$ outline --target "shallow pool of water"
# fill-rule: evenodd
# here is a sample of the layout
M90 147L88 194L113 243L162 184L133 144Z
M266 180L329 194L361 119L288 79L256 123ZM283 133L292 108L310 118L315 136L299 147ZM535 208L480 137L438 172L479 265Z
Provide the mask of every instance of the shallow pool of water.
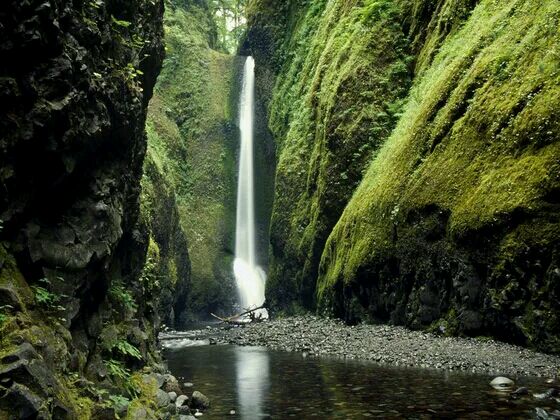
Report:
M171 371L175 376L194 383L194 388L211 398L211 408L201 419L251 419L318 418L322 419L339 418L354 419L382 417L387 418L535 418L535 407L541 407L550 412L558 408L555 400L544 403L530 396L519 400L508 400L508 394L495 391L488 385L492 377L440 371L386 367L363 361L305 357L300 353L274 351L259 347L242 347L227 345L203 345L184 348L166 348L165 353ZM527 386L532 393L544 391L547 387L543 380L538 378L516 378L516 386Z

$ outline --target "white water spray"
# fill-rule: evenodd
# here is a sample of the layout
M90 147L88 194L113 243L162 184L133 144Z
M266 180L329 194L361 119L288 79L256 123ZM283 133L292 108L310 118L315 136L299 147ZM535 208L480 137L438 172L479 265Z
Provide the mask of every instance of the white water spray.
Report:
M264 293L266 276L264 272L256 263L256 250L254 196L253 132L254 100L254 61L252 57L247 57L244 67L243 80L240 101L239 124L241 137L237 196L236 235L234 270L241 307L246 308L254 308L263 304L265 299Z

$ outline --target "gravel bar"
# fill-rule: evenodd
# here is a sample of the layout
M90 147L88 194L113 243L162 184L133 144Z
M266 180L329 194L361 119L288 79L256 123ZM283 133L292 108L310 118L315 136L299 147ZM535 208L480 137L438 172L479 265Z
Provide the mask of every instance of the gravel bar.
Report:
M231 328L214 328L214 336L217 343L242 345L265 346L273 349L307 353L308 356L334 356L342 358L371 360L383 365L461 371L483 374L518 376L535 376L553 378L560 376L560 357L536 352L525 348L492 340L484 340L472 338L442 337L429 333L410 330L399 326L379 325L366 325L348 326L338 320L321 318L307 315L280 319Z

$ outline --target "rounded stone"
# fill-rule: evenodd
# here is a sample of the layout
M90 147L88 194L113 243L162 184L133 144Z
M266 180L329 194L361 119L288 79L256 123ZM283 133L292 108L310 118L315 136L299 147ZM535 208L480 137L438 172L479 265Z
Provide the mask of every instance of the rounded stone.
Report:
M490 383L490 384L494 389L501 390L510 390L512 389L514 385L514 381L506 377L495 377Z

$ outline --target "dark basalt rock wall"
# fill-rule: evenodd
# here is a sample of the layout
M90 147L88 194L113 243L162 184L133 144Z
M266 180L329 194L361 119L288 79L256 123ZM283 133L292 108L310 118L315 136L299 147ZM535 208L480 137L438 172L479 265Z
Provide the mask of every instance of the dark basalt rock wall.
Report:
M56 386L39 390L46 379L33 372L16 378L11 369L0 365L0 376L10 378L0 386L0 409L16 410L14 397L21 399L21 410L60 410L56 418L74 417L76 410L85 410L74 398L71 385L57 375L64 370L106 385L118 382L107 368L106 359L115 359L124 366L137 367L156 360L154 327L158 325L158 312L165 315L172 310L173 301L161 308L158 291L143 269L148 242L147 228L138 222L140 183L146 146L145 124L147 108L164 55L163 36L163 1L157 0L48 0L15 0L4 2L0 11L0 259L0 349L10 362L16 345L28 345L37 350L45 373ZM139 349L141 359L117 352L116 343L125 341ZM183 300L185 291L181 282L177 287ZM47 398L54 404L34 404Z
M146 109L163 57L161 22L162 6L160 2L51 2L15 1L3 6L1 41L1 147L2 187L0 217L3 221L2 239L8 242L25 277L30 279L50 275L63 277L69 295L75 298L76 312L70 319L80 312L80 298L101 293L108 286L107 274L122 238L133 241L133 229L138 213L139 182L146 145L144 130Z

